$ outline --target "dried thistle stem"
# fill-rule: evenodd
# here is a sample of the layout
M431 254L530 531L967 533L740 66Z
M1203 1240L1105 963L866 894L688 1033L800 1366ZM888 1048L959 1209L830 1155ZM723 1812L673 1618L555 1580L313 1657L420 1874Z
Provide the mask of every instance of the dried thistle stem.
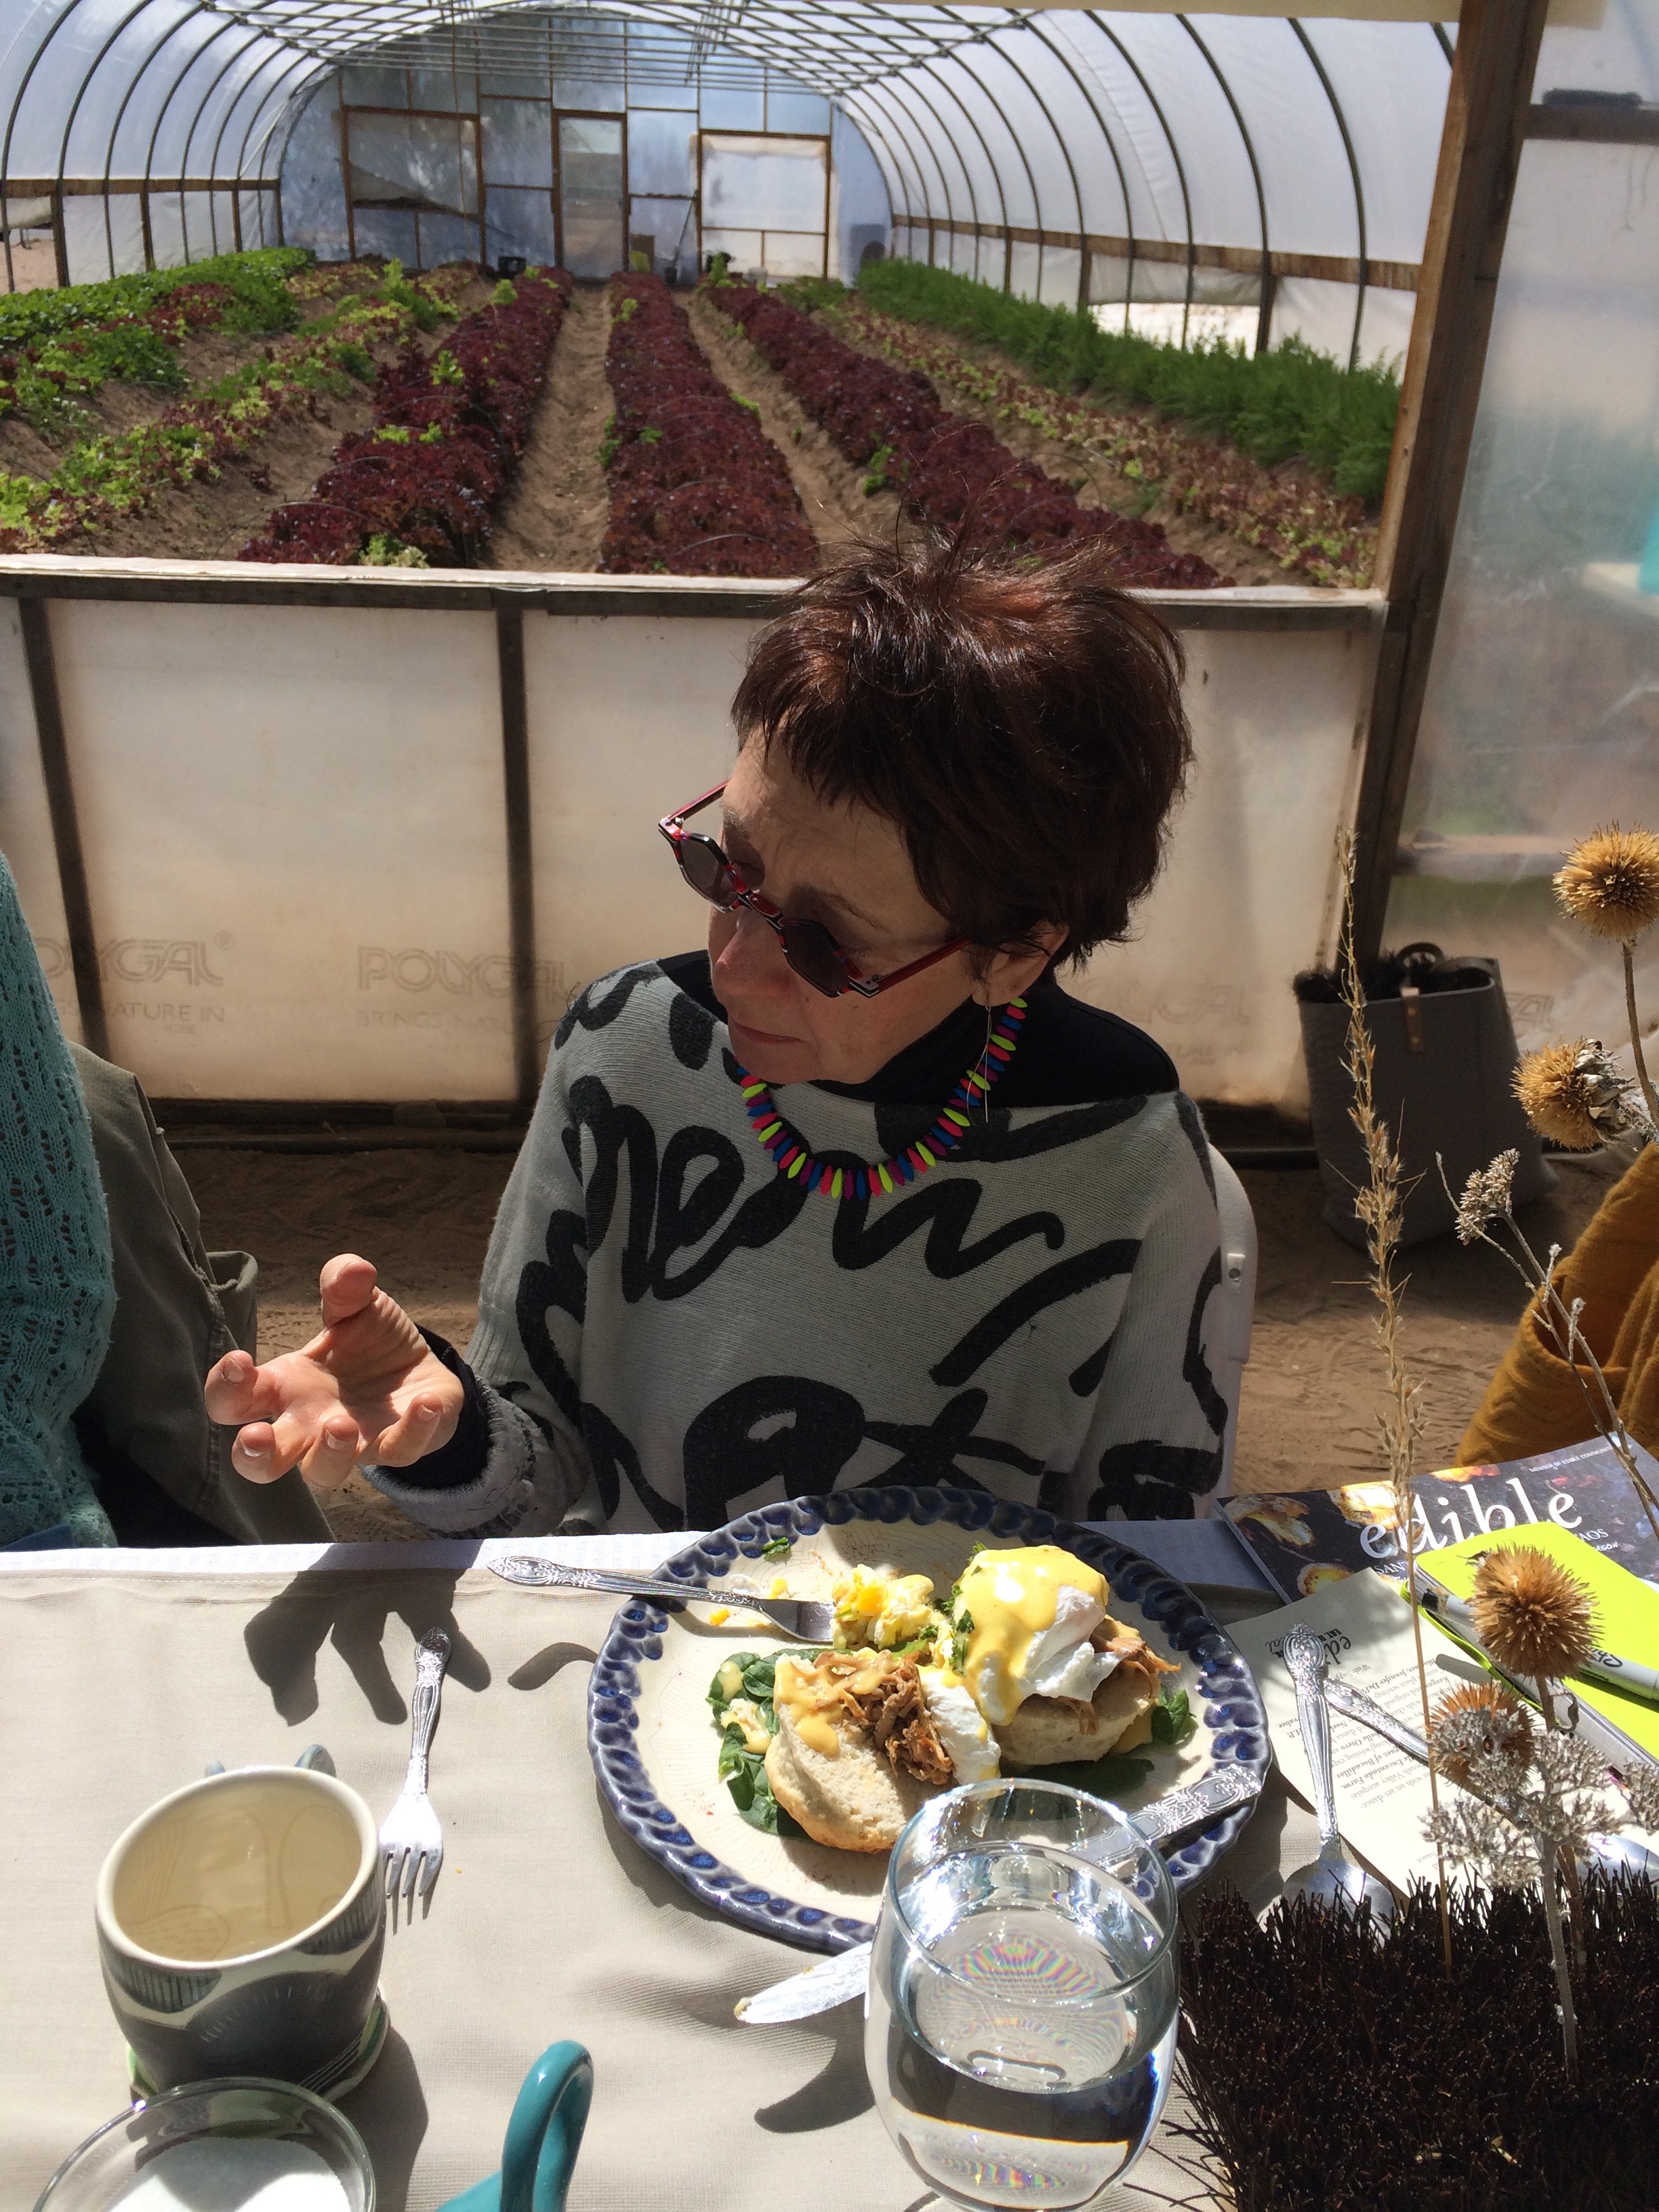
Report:
M1569 2085L1577 2083L1578 2069L1575 2003L1556 1883L1555 1869L1547 1853L1540 1854L1540 1887L1545 1911L1560 2012L1565 2070Z
M1626 1015L1631 1035L1635 1068L1650 1120L1656 1129L1659 1131L1659 1100L1649 1074L1644 1052L1636 999L1633 961L1634 940L1624 939L1621 944Z

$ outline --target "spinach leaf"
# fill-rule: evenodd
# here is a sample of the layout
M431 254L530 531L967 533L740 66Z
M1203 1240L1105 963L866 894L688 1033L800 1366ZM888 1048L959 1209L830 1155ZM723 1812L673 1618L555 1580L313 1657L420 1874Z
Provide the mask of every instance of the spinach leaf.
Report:
M722 1720L733 1696L745 1697L756 1703L770 1732L775 1733L776 1725L773 1705L776 1654L733 1653L715 1674L707 1696L717 1722ZM736 1663L741 1676L741 1687L729 1696L721 1682L727 1665Z
M891 1647L892 1656L898 1658L915 1656L932 1650L938 1640L938 1632L928 1630L905 1643Z
M780 1537L763 1547L760 1556L763 1558L786 1558L792 1553L793 1538Z
M968 1643L974 1632L975 1625L971 1614L964 1609L954 1614L954 1633L952 1642L951 1664L957 1674L963 1672Z
M786 1838L803 1837L805 1832L776 1802L766 1775L764 1755L747 1751L741 1729L733 1723L724 1731L718 1769L719 1778L726 1781L736 1808L745 1821L763 1831Z
M1150 1714L1152 1741L1156 1744L1174 1746L1183 1742L1192 1734L1196 1724L1186 1692L1162 1692Z

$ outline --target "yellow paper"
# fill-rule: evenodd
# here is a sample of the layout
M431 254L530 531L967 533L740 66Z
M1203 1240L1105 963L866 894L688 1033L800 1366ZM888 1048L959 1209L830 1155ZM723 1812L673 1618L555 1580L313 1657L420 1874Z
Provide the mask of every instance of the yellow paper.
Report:
M1595 1605L1595 1639L1599 1646L1651 1666L1659 1654L1659 1591L1566 1529L1546 1522L1534 1526L1498 1529L1418 1557L1419 1576L1456 1596L1468 1599L1473 1589L1479 1559L1490 1550L1522 1546L1541 1551L1588 1587ZM1659 1706L1605 1683L1577 1676L1568 1685L1584 1712L1606 1730L1606 1754L1622 1765L1620 1752L1630 1748L1659 1761ZM1593 1724L1584 1729L1588 1739L1595 1734Z

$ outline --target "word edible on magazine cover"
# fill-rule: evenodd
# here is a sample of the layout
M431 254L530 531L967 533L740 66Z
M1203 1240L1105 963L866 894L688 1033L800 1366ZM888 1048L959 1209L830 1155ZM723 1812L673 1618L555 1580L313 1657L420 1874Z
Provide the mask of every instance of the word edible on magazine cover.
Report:
M1498 1529L1545 1524L1567 1530L1639 1577L1659 1583L1659 1548L1628 1478L1605 1439L1600 1438L1509 1462L1443 1469L1416 1481L1414 1549L1424 1553ZM1399 1575L1405 1567L1389 1484L1370 1480L1329 1490L1232 1498L1222 1503L1225 1515L1279 1594L1292 1601L1367 1568ZM1659 1465L1638 1448L1644 1472L1659 1488Z

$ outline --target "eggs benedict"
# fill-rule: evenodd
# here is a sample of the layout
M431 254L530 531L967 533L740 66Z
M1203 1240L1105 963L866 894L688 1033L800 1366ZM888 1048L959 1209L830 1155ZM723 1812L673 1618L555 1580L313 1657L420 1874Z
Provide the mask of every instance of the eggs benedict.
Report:
M834 1648L728 1658L708 1693L723 1738L722 1766L745 1819L765 1827L783 1814L815 1842L870 1853L890 1849L913 1811L937 1790L1017 1771L1099 1759L1149 1741L1164 1677L1180 1671L1152 1650L1138 1631L1109 1614L1109 1588L1099 1571L1057 1546L978 1550L942 1606L928 1577L860 1564L833 1583Z
M1110 1593L1103 1576L1056 1546L1039 1546L976 1553L953 1592L950 1610L958 1666L974 1702L997 1734L1004 1763L1022 1768L1093 1759L1147 1741L1162 1675L1180 1671L1154 1654L1137 1631L1111 1619L1106 1609Z

